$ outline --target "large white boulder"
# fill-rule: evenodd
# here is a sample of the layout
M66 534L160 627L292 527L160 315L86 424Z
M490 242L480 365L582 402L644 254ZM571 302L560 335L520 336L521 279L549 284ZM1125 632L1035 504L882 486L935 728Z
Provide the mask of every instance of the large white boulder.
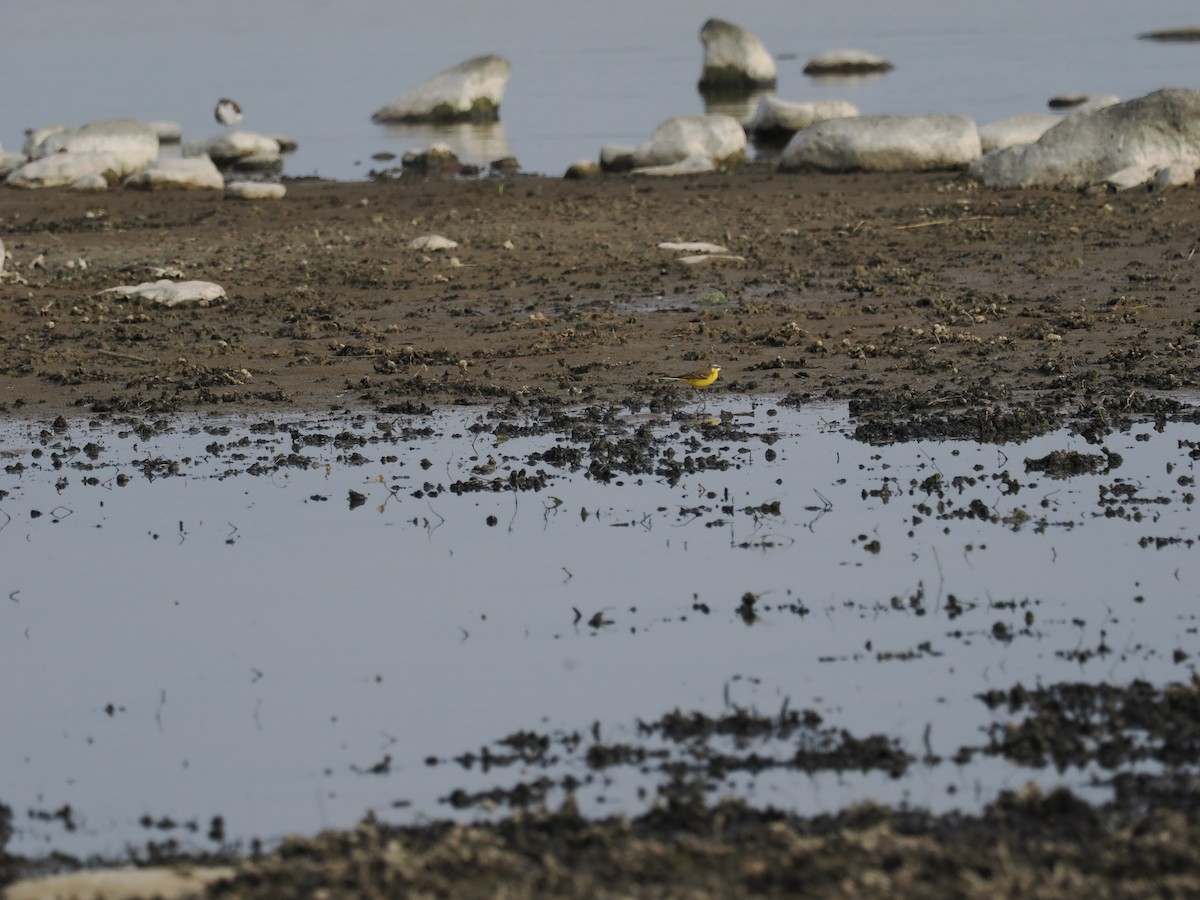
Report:
M802 130L819 121L834 118L854 117L860 114L859 109L849 102L840 100L830 100L803 102L793 102L782 100L773 95L764 95L760 99L753 116L747 126L749 132L756 135L782 137Z
M29 188L43 188L68 186L85 176L100 175L110 184L117 183L125 173L125 161L118 154L109 152L82 152L78 153L62 153L31 161L10 173L3 182L10 187Z
M709 92L749 90L758 87L775 86L777 73L775 60L759 38L749 30L739 25L711 17L701 28L700 38L704 48L704 62L699 87L701 91Z
M160 160L144 170L131 176L125 183L126 187L145 190L223 190L225 186L223 177L209 157L202 156L196 158Z
M384 124L392 123L475 121L480 122L497 121L504 91L511 73L511 62L499 56L487 55L470 59L437 74L415 88L401 95L372 115L373 121Z
M990 153L970 165L969 174L989 187L1006 188L1036 186L1083 187L1102 182L1115 172L1135 166L1160 168L1177 162L1200 168L1200 90L1175 88L1157 91L1141 98L1103 108L1087 115L1072 115L1043 134L1036 143L1015 146Z
M819 122L795 134L782 152L779 167L780 171L917 171L959 168L981 156L981 145L977 127L971 119L955 115L917 115L913 116L870 116L830 119Z
M231 131L207 138L185 143L181 149L181 155L185 158L206 156L219 166L228 166L246 160L264 160L278 165L281 158L280 143L273 136L246 131Z
M745 161L747 141L745 131L735 118L722 115L692 115L672 117L660 124L652 134L650 140L634 150L630 161L634 169L671 165L692 157L707 157L716 166L739 165Z
M33 150L31 158L35 160L61 154L88 154L109 153L119 161L118 177L124 177L146 167L157 158L159 145L157 132L146 123L132 119L118 119L93 122L80 127L57 130L47 134Z
M1015 115L979 126L979 132L983 154L1007 147L1036 141L1050 128L1062 121L1062 117L1051 113L1036 112Z

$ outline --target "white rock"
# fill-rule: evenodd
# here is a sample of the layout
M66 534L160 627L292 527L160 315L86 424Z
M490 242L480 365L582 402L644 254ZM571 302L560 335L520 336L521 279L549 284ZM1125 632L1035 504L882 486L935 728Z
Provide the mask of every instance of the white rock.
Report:
M146 123L132 119L95 121L78 128L70 128L50 133L35 148L32 158L37 159L63 154L108 153L119 161L118 177L124 177L144 168L157 158L159 142L156 132Z
M617 144L607 144L602 146L600 153L600 166L604 171L615 172L628 171L634 167L634 154L638 148L632 146Z
M21 154L8 154L0 152L0 179L24 165L29 161L25 155Z
M710 173L716 170L716 164L712 157L701 154L689 156L674 163L636 167L632 170L632 174L646 176L680 176Z
M1109 174L1102 179L1102 183L1115 191L1125 191L1140 187L1148 187L1150 183L1157 173L1159 167L1155 165L1133 165Z
M193 158L159 160L153 165L126 180L125 187L144 190L222 190L225 186L223 177L214 164L207 156Z
M33 129L27 129L25 133L25 139L22 152L27 158L32 159L36 150L45 138L54 133L64 131L64 126L53 124Z
M158 120L147 123L151 129L155 131L160 144L176 144L181 142L182 138L182 126L177 122L166 120Z
M420 236L409 241L407 245L409 249L436 251L454 249L458 247L458 243L441 235L430 234Z
M887 72L894 68L893 64L879 56L865 51L854 49L839 49L823 53L813 58L804 66L803 73L810 75L860 75Z
M723 254L709 254L705 253L679 257L676 261L680 266L691 267L705 265L711 266L718 265L737 265L745 262L745 258L737 255Z
M793 102L782 100L772 95L763 95L746 129L752 133L762 135L795 133L819 121L834 118L854 117L860 114L859 109L847 101L837 100L802 102Z
M280 145L274 137L268 135L245 131L231 131L200 140L188 142L181 148L181 155L185 158L208 156L217 166L226 166L240 162L246 158L271 159L278 161L280 157Z
M1189 186L1195 183L1195 178L1197 169L1195 165L1184 163L1173 163L1161 168L1155 175L1152 185L1153 190L1161 190L1173 187Z
M699 87L701 91L737 91L775 85L777 72L775 60L757 36L744 27L716 18L711 18L701 27L700 38L704 48L704 62Z
M637 148L632 155L634 169L672 165L692 157L708 157L710 168L720 165L735 165L744 162L747 141L744 129L733 117L720 115L694 115L673 117L660 124L652 134L650 140Z
M1018 144L1031 143L1039 139L1044 132L1062 121L1062 117L1049 113L1028 113L1016 115L988 123L978 127L983 154Z
M227 199L261 200L282 199L286 194L286 186L279 183L256 182L250 181L235 181L225 186Z
M180 869L154 868L92 870L19 881L8 886L2 895L7 900L130 900L134 898L155 897L161 900L188 900L200 897L211 884L232 879L236 873L232 867L191 867Z
M779 167L780 171L917 171L947 169L963 167L981 155L980 139L975 123L969 118L953 115L920 115L916 116L871 116L823 120L795 134L782 152Z
M4 274L3 273L5 267L6 255L6 251L3 242L4 241L0 241L0 274Z
M109 188L109 183L102 175L96 174L90 174L82 176L74 181L69 186L70 190L83 193L93 193L106 192Z
M84 176L99 175L109 183L116 183L122 175L125 163L116 153L63 153L34 160L10 173L4 180L5 185L23 188L66 187Z
M675 252L681 252L697 254L706 253L727 253L727 248L721 245L705 242L661 242L657 245L659 249Z
M488 55L470 59L439 73L374 113L371 119L378 123L474 121L498 121L501 102L511 71L511 62L499 56Z
M969 174L989 187L1009 188L1033 186L1084 187L1100 182L1112 173L1131 166L1162 167L1176 162L1200 168L1200 91L1176 88L1157 91L1144 97L1108 107L1083 116L1070 116L1047 132L1036 142L997 150L971 164Z
M122 297L130 297L145 300L168 307L173 307L186 304L195 304L205 306L214 301L226 297L225 290L217 284L203 281L193 281L175 282L165 279L154 282L147 282L136 285L122 285L101 291L101 294L113 293Z

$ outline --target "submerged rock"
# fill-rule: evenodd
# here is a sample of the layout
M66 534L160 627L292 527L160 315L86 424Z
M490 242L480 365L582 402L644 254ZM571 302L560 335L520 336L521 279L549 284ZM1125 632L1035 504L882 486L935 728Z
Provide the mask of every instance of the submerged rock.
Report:
M972 119L955 115L926 115L921 116L872 116L823 120L797 133L783 150L779 165L780 171L922 171L961 168L982 155L978 130Z
M855 49L838 49L821 54L811 59L803 69L804 74L815 76L832 75L859 75L883 73L893 70L894 65L885 59L869 52Z
M704 62L699 88L702 92L743 91L775 85L777 72L775 60L757 36L744 27L716 18L710 18L701 29L700 38L704 48Z
M462 121L485 122L498 121L501 102L511 71L511 62L499 56L488 55L473 58L439 73L375 112L371 117L376 123L453 122Z
M1189 89L1164 89L1124 103L1113 105L1085 115L1072 115L1043 134L1039 141L990 152L970 166L970 175L989 187L1004 188L1037 186L1084 187L1101 182L1115 173L1133 166L1160 168L1176 163L1200 168L1200 91Z

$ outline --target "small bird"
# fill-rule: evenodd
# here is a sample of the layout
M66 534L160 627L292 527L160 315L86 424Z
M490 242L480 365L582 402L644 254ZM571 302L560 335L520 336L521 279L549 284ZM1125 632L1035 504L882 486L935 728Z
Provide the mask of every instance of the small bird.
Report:
M221 98L217 104L214 113L215 118L220 124L231 128L239 123L243 117L243 113L241 107L234 100L227 98Z
M721 370L721 366L710 366L677 376L661 376L666 380L681 382L698 389L708 387L716 381Z

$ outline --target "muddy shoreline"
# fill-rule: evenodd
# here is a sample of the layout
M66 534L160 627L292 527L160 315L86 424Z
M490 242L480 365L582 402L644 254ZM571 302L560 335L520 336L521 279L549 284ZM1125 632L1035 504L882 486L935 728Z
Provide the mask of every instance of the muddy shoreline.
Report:
M572 409L673 411L696 395L656 376L714 363L723 369L710 394L774 396L789 404L848 400L863 442L958 438L1004 443L1069 425L1091 440L1133 422L1196 421L1185 399L1197 389L1200 297L1193 258L1200 232L1194 192L1095 194L985 191L955 174L791 177L753 167L731 174L673 180L409 179L364 184L293 181L283 202L245 204L188 194L4 192L0 232L10 257L0 283L0 415L66 425L76 419L158 420L179 414L262 415L350 409L384 419L446 405L496 406L501 420L535 409L547 429ZM993 735L997 754L1110 755L1130 725L1131 709L1163 709L1158 725L1177 772L1157 779L1122 773L1112 802L1098 808L1064 792L1004 794L978 815L939 815L867 806L815 819L707 799L684 779L634 819L587 820L572 809L512 813L497 824L403 829L368 821L354 831L287 840L279 849L184 855L187 864L233 863L239 876L210 890L224 896L401 894L639 896L1041 894L1185 895L1200 890L1194 740L1174 718L1194 701L1195 685L1181 684L1152 697L1127 684L1088 694L1114 716L1095 748L1069 735L1097 735L1092 720L1063 718L1064 698L998 695L989 701L1028 721ZM221 283L229 298L205 307L163 308L98 292L161 275ZM667 242L717 242L734 258L684 264ZM0 884L31 872L74 868L80 861L33 861L0 858ZM137 863L179 863L170 840L131 853ZM449 251L412 250L408 242L431 233L458 242ZM1047 466L1104 465L1097 458L1044 461Z

